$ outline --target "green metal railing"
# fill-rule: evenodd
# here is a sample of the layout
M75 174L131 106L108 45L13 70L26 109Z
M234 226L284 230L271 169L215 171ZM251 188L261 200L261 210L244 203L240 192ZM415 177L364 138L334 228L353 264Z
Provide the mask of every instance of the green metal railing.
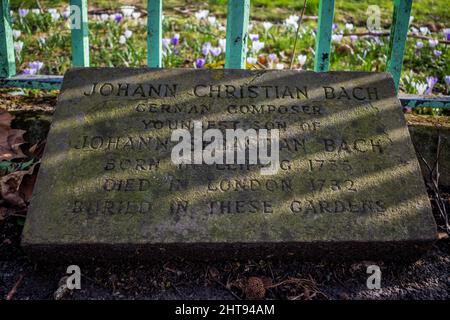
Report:
M62 76L32 76L22 75L16 76L16 69L14 55L14 47L9 6L9 0L0 0L0 87L16 87L46 89L59 89L62 81ZM228 3L225 68L238 69L245 69L246 48L248 35L247 30L250 11L250 0L229 0ZM412 0L394 0L394 10L388 50L388 58L386 70L392 74L397 90L399 83L402 69L404 52L408 31ZM325 72L329 70L331 48L332 28L334 12L334 0L320 0L319 4L318 25L318 33L315 53L314 68L315 72ZM79 10L78 14L71 15L72 19L79 19L79 21L72 21L72 25L77 25L71 30L72 56L72 65L78 67L89 67L89 50L87 0L70 0L71 10ZM147 38L148 50L147 63L150 68L162 68L162 0L148 0L147 5L148 22L147 29ZM450 108L450 97L427 97L411 95L399 95L403 106L416 107L426 106L437 108Z

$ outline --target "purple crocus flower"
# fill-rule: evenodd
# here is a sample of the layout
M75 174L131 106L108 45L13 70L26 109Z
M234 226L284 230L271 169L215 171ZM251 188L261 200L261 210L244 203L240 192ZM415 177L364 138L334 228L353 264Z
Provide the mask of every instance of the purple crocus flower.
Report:
M163 50L167 50L169 47L171 40L167 38L163 38L162 41L162 46Z
M415 45L416 48L418 49L422 49L424 45L422 41L417 41Z
M222 50L220 47L214 47L210 49L211 54L215 57L219 56L221 54Z
M267 57L270 62L272 62L276 60L277 56L276 54L272 53L267 56Z
M123 19L123 15L119 13L116 13L114 16L114 20L117 22L119 22Z
M31 69L36 69L34 70L39 71L43 66L44 65L43 62L39 61L33 61L28 63L28 67Z
M32 68L26 68L23 70L23 74L28 75L35 75L37 72L37 70Z
M444 75L444 80L446 84L450 86L450 75L446 75L445 77Z
M332 29L334 32L337 28L337 26L334 22L332 25Z
M350 38L352 42L356 42L358 38L358 36L356 35L351 35Z
M197 58L195 64L196 68L203 68L205 64L205 59L203 58Z
M249 39L250 37L251 41L258 41L259 39L259 35L257 34L249 34Z
M435 50L434 49L433 54L437 57L441 56L442 52L439 50Z
M450 28L447 28L443 30L445 37L447 41L450 41Z
M63 12L62 15L64 19L68 19L70 17L71 13L70 8L66 8Z
M18 12L20 17L24 17L30 12L28 11L30 10L26 9L19 8Z
M427 76L426 79L428 87L426 91L425 90L425 95L430 95L433 89L433 88L438 81L438 78L434 76Z
M372 36L371 38L376 44L380 44L380 42L381 42L379 37L377 36Z
M175 46L179 44L180 35L177 32L176 35L175 33L171 39L171 43Z
M208 55L209 51L210 53L211 48L212 48L210 43L208 42L207 42L203 44L202 49L202 51L201 49L203 55L205 56Z

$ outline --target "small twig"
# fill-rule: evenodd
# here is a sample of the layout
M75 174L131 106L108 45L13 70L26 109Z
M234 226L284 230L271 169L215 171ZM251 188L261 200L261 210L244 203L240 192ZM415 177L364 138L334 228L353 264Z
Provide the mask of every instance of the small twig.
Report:
M299 35L301 23L302 22L306 7L307 3L307 0L304 0L304 3L300 18L298 24L295 37L293 51L290 63L289 69L292 69L294 58L295 60L295 55L296 51L297 43Z
M445 201L441 196L441 193L439 187L439 179L440 175L439 170L439 162L440 158L444 145L442 144L441 135L438 130L438 138L437 145L436 158L433 167L431 167L422 154L417 149L417 154L425 165L428 171L430 183L434 198L434 201L438 209L439 213L443 220L445 228L447 233L450 234L450 227Z
M23 274L21 274L19 278L7 295L6 298L6 300L12 300L12 299L14 295L17 291L18 288L21 284L24 278L25 274L24 272Z
M186 296L175 286L176 285L172 283L171 285L177 293L178 295L184 299L186 299Z
M267 69L267 67L258 61L257 62L257 63L261 68L266 69Z
M238 300L240 300L242 299L229 288L224 284L218 280L217 279L213 279L213 281L220 285L229 292L232 296Z

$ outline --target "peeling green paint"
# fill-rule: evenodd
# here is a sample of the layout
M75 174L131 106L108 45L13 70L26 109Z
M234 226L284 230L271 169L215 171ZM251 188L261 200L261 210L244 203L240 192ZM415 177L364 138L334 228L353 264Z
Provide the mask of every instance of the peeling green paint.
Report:
M412 5L412 0L395 0L394 5L394 9L390 35L390 40L388 50L388 60L386 66L386 70L392 74L397 91L398 89L401 75L404 53L409 25L410 14Z
M316 39L315 57L314 66L314 71L319 72L325 72L329 70L330 58L331 45L332 29L334 13L334 0L320 0L319 6L318 23L318 29Z
M89 45L88 22L88 9L87 0L70 0L71 8L75 10L71 17L72 28L71 31L72 55L72 65L75 67L89 67Z
M154 68L162 68L162 0L148 0L147 5L148 18L147 27L147 63L149 67Z
M11 23L10 15L9 0L0 0L0 78L5 77L10 77L15 75L16 73L15 57Z
M232 69L245 69L246 59L246 53L248 33L248 26L250 6L250 0L229 0L228 3L227 26L226 41L225 68Z

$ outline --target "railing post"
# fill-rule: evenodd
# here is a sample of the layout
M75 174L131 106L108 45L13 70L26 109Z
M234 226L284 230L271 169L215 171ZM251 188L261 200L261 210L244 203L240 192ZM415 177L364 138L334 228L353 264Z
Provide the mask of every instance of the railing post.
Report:
M16 71L14 45L12 33L9 4L9 0L0 0L0 41L0 78L10 77L16 75Z
M319 72L325 72L329 70L331 46L332 30L334 11L334 0L320 0L319 6L318 25L318 29L316 37L315 56L314 67L314 71Z
M228 0L227 26L226 43L226 51L225 56L226 60L225 64L225 68L238 69L245 69L248 32L248 26L250 6L250 0Z
M147 5L147 46L147 63L149 67L154 68L162 68L162 0L148 0Z
M87 0L70 0L70 8L71 14L70 18L71 26L71 34L72 56L72 65L75 67L89 67L89 45L88 22L88 9Z
M388 59L386 67L386 70L391 73L397 90L398 90L402 68L404 51L408 32L410 15L412 3L412 0L395 0L394 4L393 19L391 27L389 47L388 48Z

